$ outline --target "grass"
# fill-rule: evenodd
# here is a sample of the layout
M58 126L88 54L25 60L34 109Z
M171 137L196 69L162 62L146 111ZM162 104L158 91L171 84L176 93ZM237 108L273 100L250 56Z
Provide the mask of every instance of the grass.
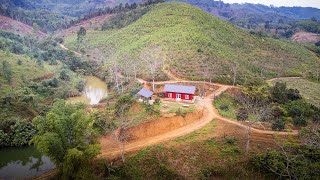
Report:
M141 52L153 45L160 46L162 50L161 57L165 59L165 65L169 67L179 75L191 79L203 79L203 69L200 64L206 63L207 68L217 63L219 68L215 69L216 81L231 83L232 73L230 69L231 64L237 62L239 66L238 75L238 82L244 84L260 79L266 79L278 76L302 75L307 70L312 70L319 61L315 54L302 46L288 41L256 36L249 33L202 10L187 4L174 2L157 4L147 13L138 20L128 26L118 30L98 31L87 31L86 40L92 49L97 48L105 52L104 56L109 59L117 59L120 63L124 64L129 61L138 62L139 73L140 71L142 76L146 71L145 65L139 57ZM76 48L76 33L65 39L66 45L70 48Z
M282 79L272 81L271 84L274 85L277 81L286 83L288 88L291 88L298 89L303 97L310 103L319 107L320 107L320 83L312 82L308 80L304 79L281 78Z
M54 66L50 66L44 63L42 66L38 65L36 61L31 59L28 57L14 54L0 50L0 84L8 84L7 82L2 75L2 66L4 61L7 61L10 65L12 72L12 85L17 85L22 84L23 80L27 81L35 79L40 78L55 71L56 67ZM19 59L21 61L21 65L18 64Z
M214 132L215 126L216 126L214 121L198 131L197 131L181 138L167 142L166 143L146 148L133 155L128 156L125 163L115 163L113 172L108 175L115 179L213 179L217 178L222 179L253 179L255 178L262 179L266 178L257 171L253 170L247 158L238 143L238 139L234 137L227 137L220 139L210 137Z
M216 98L214 102L214 106L218 109L219 113L223 116L232 119L236 119L236 115L238 108L239 105L238 104L234 99L232 96L227 93L224 93L217 98Z

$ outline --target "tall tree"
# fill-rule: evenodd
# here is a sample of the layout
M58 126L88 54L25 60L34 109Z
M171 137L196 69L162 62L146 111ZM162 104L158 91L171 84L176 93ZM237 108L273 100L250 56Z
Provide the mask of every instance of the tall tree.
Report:
M78 45L77 49L79 50L80 47L83 42L84 38L86 34L86 29L85 28L81 26L78 32L77 33L77 45Z
M246 121L247 123L247 128L246 137L247 135L246 144L246 152L248 153L250 147L251 129L254 124L258 124L262 122L263 121L267 120L271 112L268 101L269 97L268 93L268 89L265 87L260 87L250 86L252 87L245 88L244 87L243 94L237 96L239 102L242 104L243 108L238 113L237 118L240 120Z
M64 179L78 179L89 178L88 163L99 153L100 149L99 145L94 143L94 138L93 119L87 113L81 105L68 105L62 100L60 100L55 103L50 111L44 116L39 116L34 119L33 123L36 127L38 131L37 135L32 139L32 143L34 143L39 151L50 157L50 159L54 161L56 165L62 173ZM83 177L87 173L88 177Z
M162 50L160 46L155 45L153 46L147 47L140 55L140 59L144 62L152 79L153 83L152 82L153 91L155 90L154 83L156 77L160 71L161 71L164 59L163 57Z
M11 84L12 82L12 71L11 66L7 61L3 61L2 66L2 73L4 77L7 81L7 82Z

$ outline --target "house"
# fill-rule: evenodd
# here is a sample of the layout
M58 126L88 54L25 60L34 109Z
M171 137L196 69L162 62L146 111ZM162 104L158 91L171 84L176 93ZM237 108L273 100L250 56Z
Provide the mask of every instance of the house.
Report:
M140 98L143 99L151 99L151 98L154 93L151 91L144 88L143 88L136 94L140 95Z
M163 91L165 92L165 95L167 99L184 100L191 101L193 100L196 89L196 87L194 86L174 85L176 84L166 84Z

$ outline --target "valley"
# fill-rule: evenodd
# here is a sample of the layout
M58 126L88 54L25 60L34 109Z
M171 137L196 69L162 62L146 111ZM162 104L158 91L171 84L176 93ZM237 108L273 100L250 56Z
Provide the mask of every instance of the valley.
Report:
M289 7L276 7L253 4L228 4L221 1L201 1L183 0L176 2L165 2L161 0L137 1L73 1L43 1L4 1L0 10L0 179L205 179L315 179L319 178L319 130L320 114L319 99L320 81L319 10L315 8Z

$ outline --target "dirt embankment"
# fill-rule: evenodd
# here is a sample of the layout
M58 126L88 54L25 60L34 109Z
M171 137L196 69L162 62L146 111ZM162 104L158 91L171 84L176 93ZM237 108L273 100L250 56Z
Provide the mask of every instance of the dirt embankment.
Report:
M129 129L129 133L131 136L132 140L139 139L141 139L154 136L161 134L180 128L184 126L200 119L203 115L203 111L199 111L191 113L187 113L185 117L180 116L168 117L162 117L154 121L151 121L135 127Z
M127 129L127 134L129 135L129 139L127 143L128 144L134 144L144 140L150 138L161 135L166 133L171 132L187 125L194 123L194 122L200 120L202 116L203 118L204 112L204 110L198 110L192 113L188 113L184 116L186 117L181 116L165 117L161 117L158 119ZM118 143L113 139L112 135L108 135L103 137L99 140L103 151L105 150L109 150L107 153L111 151L115 151L116 154L118 150Z

